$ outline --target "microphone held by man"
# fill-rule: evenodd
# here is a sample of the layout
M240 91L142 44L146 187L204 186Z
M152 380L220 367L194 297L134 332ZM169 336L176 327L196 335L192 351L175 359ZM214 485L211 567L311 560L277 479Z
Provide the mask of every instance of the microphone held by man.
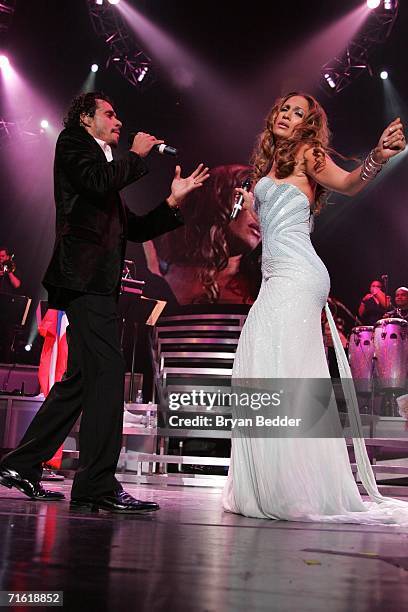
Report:
M153 149L160 154L164 155L177 156L178 150L171 146L166 144L164 140L160 140L149 134L142 132L132 132L129 136L128 143L131 150L143 157L144 157Z

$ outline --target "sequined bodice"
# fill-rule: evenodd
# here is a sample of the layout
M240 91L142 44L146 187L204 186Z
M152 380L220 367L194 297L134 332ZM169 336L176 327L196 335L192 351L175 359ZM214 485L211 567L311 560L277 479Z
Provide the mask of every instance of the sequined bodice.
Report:
M326 268L316 253L310 239L311 218L309 201L305 194L295 185L288 183L277 183L269 177L262 177L255 187L255 209L259 218L262 237L262 274L264 279L268 279L284 268L299 272L308 277L311 271L318 273L320 284L324 294L329 290L329 279Z

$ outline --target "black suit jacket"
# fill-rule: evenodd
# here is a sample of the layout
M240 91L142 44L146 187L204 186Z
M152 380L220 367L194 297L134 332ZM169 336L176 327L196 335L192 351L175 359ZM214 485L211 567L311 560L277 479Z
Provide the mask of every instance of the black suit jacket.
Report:
M59 289L77 292L108 295L116 292L119 288L127 239L137 242L144 242L182 225L182 217L177 209L171 209L165 201L144 216L137 216L121 200L119 191L147 173L146 165L139 156L129 151L123 159L108 162L100 146L83 127L63 129L57 140L54 167L54 189L56 208L56 236L53 254L43 282L51 297Z

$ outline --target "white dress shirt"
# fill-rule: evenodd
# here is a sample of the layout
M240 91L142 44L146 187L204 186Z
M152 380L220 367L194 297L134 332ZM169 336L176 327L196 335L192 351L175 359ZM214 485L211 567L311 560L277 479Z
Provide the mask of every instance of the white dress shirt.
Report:
M113 156L111 147L105 142L95 137L94 138L99 145L103 151L108 162L114 161L113 160Z

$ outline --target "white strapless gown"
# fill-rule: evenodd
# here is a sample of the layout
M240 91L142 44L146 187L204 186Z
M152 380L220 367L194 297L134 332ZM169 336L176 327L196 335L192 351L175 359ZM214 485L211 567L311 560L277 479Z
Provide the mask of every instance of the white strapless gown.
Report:
M310 239L310 212L308 199L296 186L286 183L277 184L270 177L263 177L255 186L255 209L259 217L262 235L262 285L257 299L251 308L240 337L233 368L233 379L287 378L300 379L330 377L324 349L321 327L321 311L325 307L334 341L353 434L354 449L360 477L372 501L366 502L362 500L352 473L344 438L273 438L237 437L232 440L231 464L223 496L224 510L252 517L304 521L408 525L408 503L384 497L379 493L366 451L352 378L345 353L326 302L330 286L328 271L315 251Z

